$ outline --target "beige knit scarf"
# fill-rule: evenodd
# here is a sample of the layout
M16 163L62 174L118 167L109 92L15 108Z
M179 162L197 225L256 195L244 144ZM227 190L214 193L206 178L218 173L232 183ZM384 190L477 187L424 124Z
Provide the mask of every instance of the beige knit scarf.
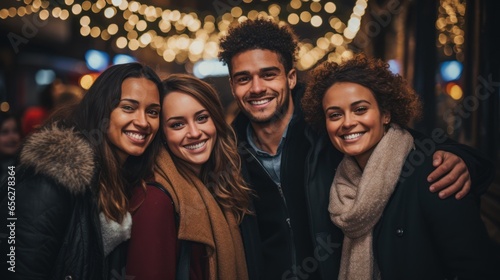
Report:
M338 167L330 192L329 210L332 221L344 231L344 236L339 279L379 279L378 269L375 264L372 247L372 236L373 228L379 220L388 201L391 196L398 181L405 160L413 146L413 137L405 130L393 124L377 145L370 157L363 172L354 158L346 155Z
M180 219L178 234L179 239L201 243L206 245L208 257L209 279L232 280L239 279L244 280L248 279L243 245L238 225L232 212L221 208L205 185L193 174L190 178L186 179L179 173L168 151L162 149L157 158L155 166L155 180L164 186L171 195L174 203L175 211L179 213Z

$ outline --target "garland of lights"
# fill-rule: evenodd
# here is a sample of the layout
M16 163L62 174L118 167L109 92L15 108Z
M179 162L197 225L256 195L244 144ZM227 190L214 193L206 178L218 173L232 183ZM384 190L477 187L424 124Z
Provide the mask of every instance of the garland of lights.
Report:
M445 55L448 56L455 54L458 61L464 61L464 55L463 48L464 40L464 35L465 15L466 5L465 0L441 0L440 5L438 10L439 14L436 23L436 27L439 34L438 37L438 47L442 48Z
M66 20L72 17L78 19L80 24L80 35L107 40L113 39L118 48L134 51L140 48L150 47L167 62L185 63L187 61L195 62L204 59L212 59L217 58L219 48L218 43L220 36L227 34L227 30L233 23L260 17L271 18L282 24L296 25L301 22L308 23L317 28L323 25L323 18L317 14L322 10L331 15L327 22L331 28L325 35L318 38L314 44L304 41L299 42L300 50L297 65L298 70L308 70L327 55L329 60L338 62L353 55L349 45L359 31L361 19L365 12L368 0L357 0L347 25L334 15L337 6L331 1L322 4L320 0L291 0L289 4L284 7L277 4L270 4L266 11L249 10L246 14L243 10L252 0L236 1L242 5L230 7L225 1L215 0L216 10L221 16L207 15L202 19L194 12L185 13L178 10L173 10L142 4L138 1L116 0L99 0L93 3L89 0L74 4L74 0L65 0L56 7L51 7L51 2L46 0L24 0L25 6L0 9L0 20L4 20L10 17L23 16L38 13L40 20L46 20L50 17ZM106 28L99 26L98 21L89 15L96 14L102 14L105 18L110 20L121 15L124 21L122 26L115 23L108 24ZM285 9L289 11L287 18L283 20L281 12Z

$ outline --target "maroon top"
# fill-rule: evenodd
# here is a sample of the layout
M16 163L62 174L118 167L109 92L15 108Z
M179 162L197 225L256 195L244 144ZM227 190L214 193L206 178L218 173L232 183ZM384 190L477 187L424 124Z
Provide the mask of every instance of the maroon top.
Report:
M130 202L131 209L139 207L132 216L132 232L128 250L126 274L130 276L135 276L134 280L165 279L175 279L176 267L179 252L180 244L177 238L177 231L172 200L165 193L153 186L147 186L146 192L140 187L134 188ZM190 275L189 279L198 280L208 279L208 259L206 256L204 244L198 243L192 243L191 248Z

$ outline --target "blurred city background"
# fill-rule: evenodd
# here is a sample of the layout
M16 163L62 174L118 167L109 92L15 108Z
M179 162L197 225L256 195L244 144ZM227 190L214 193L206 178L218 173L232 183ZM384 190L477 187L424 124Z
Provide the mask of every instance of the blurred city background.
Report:
M149 65L163 77L175 72L191 73L213 84L218 90L226 108L229 122L235 110L228 82L227 68L218 61L218 40L232 24L249 18L266 17L291 25L300 37L300 51L297 66L300 79L306 80L308 71L324 60L342 61L361 51L389 62L392 71L400 74L409 80L424 102L424 117L414 128L428 134L443 130L449 137L478 149L498 166L495 181L481 201L483 218L493 239L500 245L500 172L498 165L500 157L500 60L500 1L492 0L255 0L144 0L138 1L116 0L83 1L73 0L1 0L0 7L0 111L16 115L21 121L23 138L56 107L80 98L103 69L114 64L132 61L138 61Z

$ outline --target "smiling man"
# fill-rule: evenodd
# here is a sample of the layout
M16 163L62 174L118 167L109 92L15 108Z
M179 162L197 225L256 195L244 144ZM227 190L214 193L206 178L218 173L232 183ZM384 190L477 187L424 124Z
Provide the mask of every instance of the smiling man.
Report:
M237 116L233 124L237 134L239 151L242 159L242 171L246 181L257 194L253 204L256 216L247 217L240 227L243 236L250 279L336 279L338 275L343 234L330 220L328 209L329 191L336 167L342 158L342 154L333 148L327 136L314 133L305 123L300 103L305 87L297 81L297 74L294 64L298 48L296 34L289 28L264 19L246 21L229 30L228 35L220 40L221 51L219 57L229 68L231 89L242 113ZM459 157L447 152L439 151L434 154L436 170L428 177L439 178L431 187L440 191L440 197L446 197L458 191L457 197L465 195L470 187L470 176L467 168L471 169L478 160L454 145L438 145L439 149L452 151L467 159L468 167ZM480 167L489 169L488 165Z

